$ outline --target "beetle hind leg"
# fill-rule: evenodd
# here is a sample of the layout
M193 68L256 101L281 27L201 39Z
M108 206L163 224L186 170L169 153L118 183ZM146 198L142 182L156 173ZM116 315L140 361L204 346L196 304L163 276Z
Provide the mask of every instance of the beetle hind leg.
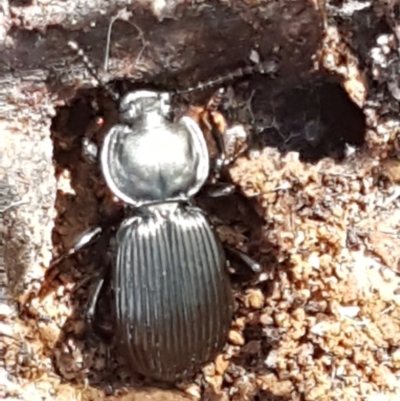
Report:
M104 286L104 278L100 278L92 290L92 291L89 297L85 312L85 320L91 324L92 325L94 324L97 306L101 292Z
M97 336L107 344L111 343L113 336L113 324L111 318L111 310L104 311L105 305L103 305L101 301L106 298L109 302L110 297L106 297L108 278L104 275L93 285L84 313L86 322L89 324L96 336ZM105 309L110 309L110 305Z
M262 269L261 265L246 254L239 250L235 248L225 245L224 246L224 247L228 260L234 260L239 261L241 265L245 266L250 272L256 274L256 273L260 273Z

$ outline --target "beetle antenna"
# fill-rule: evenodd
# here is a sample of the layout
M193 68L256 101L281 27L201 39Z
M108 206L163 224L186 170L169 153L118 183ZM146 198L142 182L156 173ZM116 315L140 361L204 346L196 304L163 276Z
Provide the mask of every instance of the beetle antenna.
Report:
M82 62L87 69L91 76L97 81L99 85L103 86L105 83L98 73L97 69L93 63L89 58L85 52L83 50L77 43L73 41L69 41L68 44L69 47L76 52L77 55L81 58Z
M257 73L263 75L272 75L278 71L279 67L279 62L276 60L270 60L255 64L254 66L248 66L241 68L239 68L229 73L228 74L206 82L201 82L195 86L191 87L181 90L176 91L177 94L184 94L199 90L204 90L208 88L224 84L227 82L232 81L239 78Z
M118 100L119 96L116 92L112 91L107 85L107 82L100 76L96 67L83 50L77 43L73 41L68 41L68 45L71 49L75 51L77 55L81 58L82 62L87 69L89 73L97 82L99 86L103 87L106 91L114 100Z

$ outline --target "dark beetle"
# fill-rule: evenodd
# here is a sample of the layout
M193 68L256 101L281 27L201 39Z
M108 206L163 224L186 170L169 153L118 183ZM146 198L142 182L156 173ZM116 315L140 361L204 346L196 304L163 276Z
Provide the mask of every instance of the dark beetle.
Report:
M177 122L171 119L171 94L153 91L140 90L127 93L120 102L120 124L113 126L106 136L101 153L101 166L108 188L128 206L129 214L117 229L115 244L115 257L111 275L116 326L115 336L128 363L134 371L153 379L171 382L196 372L201 365L213 359L225 344L232 318L233 302L232 290L226 268L226 259L223 247L204 212L191 204L191 200L203 186L214 168L218 171L224 164L226 154L220 135L212 131L220 154L211 170L208 148L202 131L194 119L184 115ZM250 68L237 70L225 77L197 86L201 89L254 72L269 73L271 68L268 62ZM69 42L70 47L77 51L90 73L102 84L93 66L75 42ZM93 320L96 310L97 299L104 280L100 280L90 304L88 317ZM102 230L98 228L81 237L73 251L79 250ZM226 248L233 257L238 257L255 271L259 270L259 265L235 250ZM215 192L214 197L226 194L226 187ZM107 89L112 98L118 99L118 95ZM175 93L183 93L198 89L196 87ZM216 108L215 102L211 101L207 107Z
M116 236L116 256L112 274L112 286L115 304L116 336L130 366L137 372L145 376L162 381L172 381L196 371L200 365L211 360L223 348L231 322L233 298L222 246L204 212L190 204L190 200L204 184L209 174L209 157L206 143L200 128L191 118L184 116L175 123L170 120L170 94L150 91L135 91L127 94L120 103L121 123L113 127L106 136L101 154L101 166L107 184L113 193L132 208L132 216L125 219L118 229Z

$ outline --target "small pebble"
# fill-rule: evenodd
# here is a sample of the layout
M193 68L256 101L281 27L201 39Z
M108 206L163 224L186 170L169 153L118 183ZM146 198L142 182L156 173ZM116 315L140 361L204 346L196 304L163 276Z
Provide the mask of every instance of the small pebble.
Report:
M13 337L14 332L13 331L12 327L8 324L2 323L0 323L0 336Z
M216 369L214 364L212 363L208 363L210 364L205 365L202 370L203 370L203 373L207 376L214 376L216 372Z
M274 320L270 313L264 313L260 316L259 320L262 325L265 326L274 324Z
M251 289L248 293L246 297L245 302L246 307L250 307L254 309L261 309L264 305L264 296L260 289L255 289L257 290Z
M350 306L342 307L342 306L338 308L338 311L341 317L355 318L358 314L360 310L361 309L357 306Z
M0 306L0 317L8 317L13 314L13 309L8 305L4 303L1 303Z
M200 389L198 385L194 384L188 386L185 390L186 393L193 397L200 399L201 395Z
M229 361L228 360L224 358L224 356L220 354L221 355L218 355L215 361L215 369L217 374L222 375L224 374L229 365Z
M235 345L243 345L245 341L244 342L244 338L242 334L234 330L231 330L228 335L228 338L231 343Z

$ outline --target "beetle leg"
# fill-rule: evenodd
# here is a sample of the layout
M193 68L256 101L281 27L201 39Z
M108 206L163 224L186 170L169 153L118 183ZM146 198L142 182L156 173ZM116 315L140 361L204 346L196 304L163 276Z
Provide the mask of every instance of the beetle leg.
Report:
M102 288L103 290L104 283L105 281L103 276L101 279L99 279L89 297L85 313L85 317L88 322L93 326L95 320L95 316L97 305Z
M70 256L80 251L85 247L91 243L96 239L97 239L102 232L102 227L94 227L96 228L91 228L86 231L78 236L72 248L68 252L63 254L57 258L52 262L50 266L51 268L57 265L65 259Z
M235 248L225 244L224 243L223 247L225 251L228 261L233 260L239 261L243 265L245 265L248 270L252 273L260 273L262 269L261 265L249 256L243 252ZM195 206L191 206L191 210L195 210L207 216L204 211L204 210Z
M227 183L216 183L208 188L207 187L207 192L208 196L215 198L220 197L232 195L236 190L236 189L235 185Z
M106 343L110 343L113 337L113 330L112 323L110 319L110 314L108 308L105 312L101 307L102 317L98 312L99 304L105 295L105 288L109 286L105 284L108 283L108 274L104 272L93 286L88 299L86 307L84 312L85 320L91 327L94 333ZM101 306L106 306L106 304L102 304ZM103 319L102 316L106 316Z
M219 176L221 170L225 164L226 162L226 152L225 143L223 137L224 132L220 133L220 129L216 124L212 124L211 132L216 143L218 148L218 155L215 160L214 162L214 166L213 171L216 176ZM212 113L216 115L216 112Z
M219 88L211 97L206 106L206 111L210 118L211 122L211 133L216 143L218 150L219 156L215 159L214 174L218 176L222 168L225 164L226 156L226 148L224 138L227 128L227 124L225 119L223 115L219 112L217 110L221 103L225 95L225 88Z
M99 132L105 124L105 120L101 115L97 115L95 118L90 121L86 130L85 135L81 142L82 150L82 154L83 160L91 164L97 163L99 159L99 147L96 143L92 141L92 138L96 137ZM99 113L99 107L97 102L93 101L92 106L96 113Z
M83 159L87 162L91 164L95 164L97 162L98 158L99 150L97 145L87 137L82 138L82 153Z
M239 260L249 269L254 273L260 273L261 271L261 265L244 253L234 248L224 244L224 248L228 257L228 259L234 259Z
M248 149L248 134L244 129L243 125L239 124L231 127L225 131L225 137L227 142L226 146L230 149L229 153L229 157L225 160L225 165L229 165L234 163L238 157L242 156Z
M236 125L228 128L227 122L224 116L216 109L221 103L225 94L225 90L221 88L212 96L206 107L207 114L203 118L203 120L207 120L207 127L211 127L210 130L218 149L219 155L215 161L214 173L216 177L218 177L222 168L235 162L235 160L246 152L248 148L248 134L242 125Z
M98 304L105 286L106 280L106 276L104 273L101 278L97 282L93 288L88 300L88 302L85 311L85 318L86 322L90 325L94 334L98 337L105 342L106 347L105 358L105 366L109 368L111 359L110 354L110 345L112 341L113 337L113 327L97 324L96 319L96 315Z

